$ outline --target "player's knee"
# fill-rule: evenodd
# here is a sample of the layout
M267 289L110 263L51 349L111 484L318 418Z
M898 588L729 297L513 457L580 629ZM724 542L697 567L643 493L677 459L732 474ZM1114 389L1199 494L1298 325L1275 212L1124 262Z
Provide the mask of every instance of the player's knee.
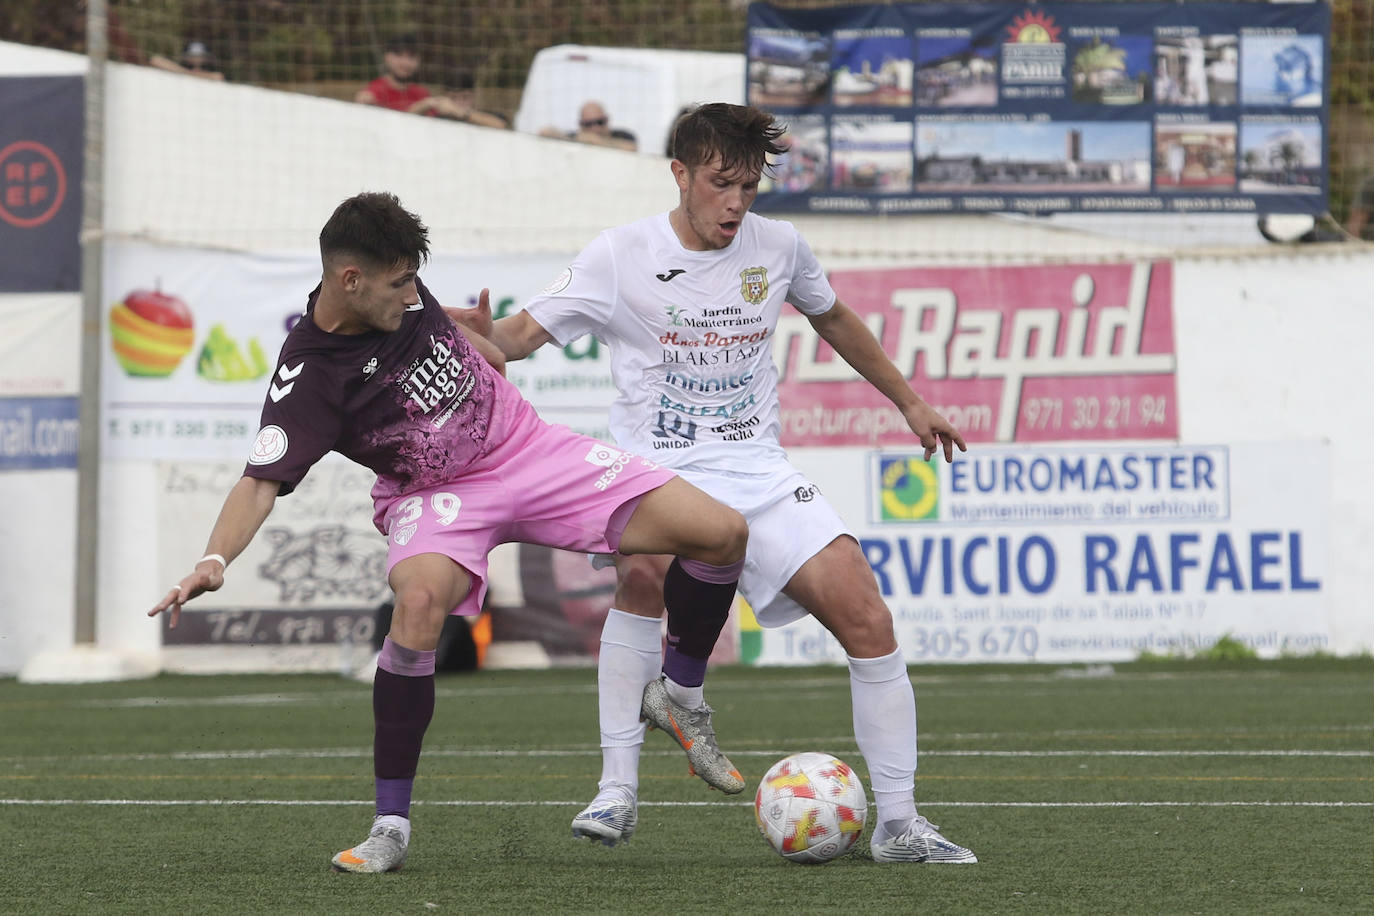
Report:
M720 539L719 549L722 559L715 565L728 565L740 562L744 559L748 540L748 527L745 518L738 512L732 509L724 508L724 517L719 529Z
M855 613L847 615L837 622L834 634L850 657L871 658L889 654L897 648L892 615L885 605L873 606L861 604Z
M422 634L437 633L451 609L448 605L447 596L440 594L440 590L426 582L412 582L397 590L392 624L393 630L402 629L417 635Z

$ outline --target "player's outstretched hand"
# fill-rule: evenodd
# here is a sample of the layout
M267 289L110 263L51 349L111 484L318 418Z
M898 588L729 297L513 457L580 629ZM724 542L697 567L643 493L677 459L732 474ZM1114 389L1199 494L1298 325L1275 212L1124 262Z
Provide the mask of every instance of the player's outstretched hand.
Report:
M493 319L491 310L489 289L483 288L480 293L477 305L472 308L463 308L448 306L443 307L445 312L454 323L484 337L490 338L493 330Z
M198 564L195 570L166 592L165 596L148 612L148 617L154 617L165 611L170 611L170 628L175 628L178 624L183 605L204 592L218 590L224 582L223 569L217 562L211 561Z
M954 448L956 444L960 452L967 452L967 446L961 434L951 423L933 408L921 399L916 404L907 408L903 412L910 428L919 439L924 448L924 457L928 462L937 450L943 451L945 462L952 462Z

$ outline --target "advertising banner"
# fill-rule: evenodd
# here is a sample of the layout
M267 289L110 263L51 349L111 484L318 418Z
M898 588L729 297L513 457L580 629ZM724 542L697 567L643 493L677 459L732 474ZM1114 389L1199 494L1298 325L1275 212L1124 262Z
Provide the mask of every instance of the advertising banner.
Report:
M1172 297L1172 263L1162 262L1126 264L876 269L833 272L829 277L840 298L864 318L904 377L972 442L1034 442L1071 440L1176 439L1178 430ZM908 444L912 435L897 409L825 344L800 315L780 320L773 353L779 369L784 446L866 446Z
M920 452L795 449L793 458L849 520L895 619L899 644L909 663L944 662L1133 660L1145 651L1162 655L1200 650L1227 635L1270 657L1286 652L1309 653L1329 646L1327 573L1330 447L1322 441L1278 444L1206 445L1109 444L1076 446L979 446L949 464L923 461ZM843 662L843 651L820 625L809 619L762 634L757 664Z
M32 293L0 295L0 397L31 395L76 395L79 389L80 361L81 299L78 293Z
M121 243L108 246L105 261L106 306L102 361L104 455L113 459L232 461L246 459L255 436L271 373L288 330L298 319L320 275L319 254L246 254ZM561 348L550 347L508 367L508 376L547 418L604 439L612 391L604 349L592 338ZM492 308L497 317L516 308L564 270L570 257L557 254L525 256L435 256L421 271L421 278L445 305L474 306L481 288L490 288Z
M748 8L747 100L778 115L788 126L791 149L759 197L757 209L824 212L1049 212L1064 211L1322 213L1326 210L1330 8L1326 3L1080 3L1030 4L896 4L788 10L757 2Z
M0 77L0 292L78 291L80 287L81 258L79 237L82 211L84 116L84 80L81 76Z
M68 396L0 398L0 471L70 469L78 467L79 407L77 398Z

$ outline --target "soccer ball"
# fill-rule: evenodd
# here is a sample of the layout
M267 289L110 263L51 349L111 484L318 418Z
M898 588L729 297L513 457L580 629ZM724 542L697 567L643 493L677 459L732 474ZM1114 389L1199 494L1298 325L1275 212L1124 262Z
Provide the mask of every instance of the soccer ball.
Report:
M808 864L825 863L848 852L862 835L867 813L867 797L861 781L851 768L833 755L814 751L789 755L774 764L759 782L755 800L756 820L764 838L776 852L789 861Z

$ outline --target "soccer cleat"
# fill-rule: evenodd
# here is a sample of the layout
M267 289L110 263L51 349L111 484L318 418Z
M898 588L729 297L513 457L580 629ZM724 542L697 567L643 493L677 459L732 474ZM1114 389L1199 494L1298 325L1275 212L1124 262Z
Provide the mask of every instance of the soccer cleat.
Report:
M870 844L870 851L874 862L887 863L904 862L938 864L972 864L978 861L976 855L970 850L949 841L938 832L938 827L919 815L901 833L887 836L886 823L876 828ZM885 838L879 839L880 833Z
M647 684L642 697L641 718L650 725L671 734L687 753L692 773L700 777L711 786L728 794L737 794L743 790L745 783L740 773L718 747L711 721L712 708L706 705L694 710L689 710L673 701L667 694L663 676Z
M573 838L587 838L611 847L631 839L637 824L637 801L634 791L623 785L609 785L599 791L590 804L574 817L571 827Z
M373 826L367 839L357 846L339 853L332 860L333 870L341 872L364 873L380 873L400 870L406 858L408 847L404 834L399 828L386 823L376 822Z

